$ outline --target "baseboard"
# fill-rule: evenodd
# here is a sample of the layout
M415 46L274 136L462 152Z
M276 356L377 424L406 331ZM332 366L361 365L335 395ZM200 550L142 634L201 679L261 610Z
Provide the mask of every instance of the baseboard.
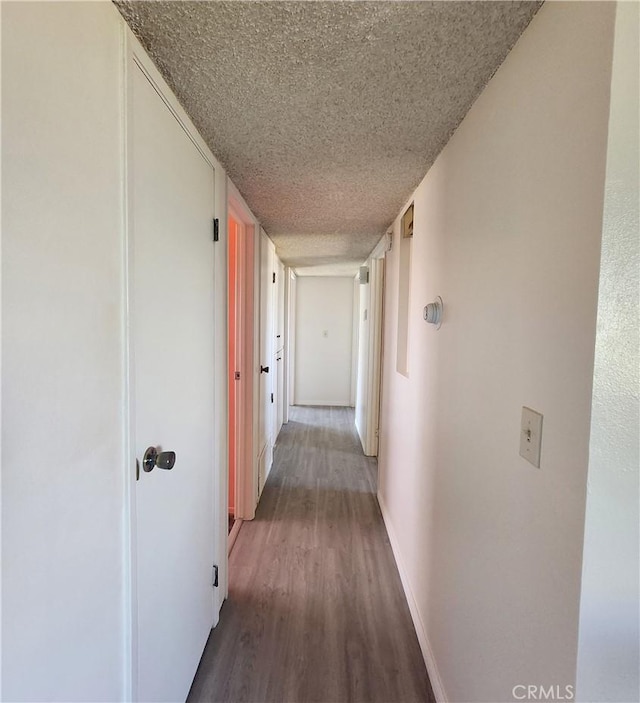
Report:
M316 400L297 400L294 405L299 406L305 406L328 407L353 407L349 401L344 402L340 402Z
M412 591L407 572L401 555L399 543L390 520L384 501L378 490L377 496L382 515L390 542L405 594L414 626L433 691L437 703L449 703L437 668L436 663L416 601Z
M358 424L357 420L356 419L355 425L356 429L363 451L366 456L366 445L365 440L361 431L361 429Z
M243 522L243 519L236 519L233 524L231 530L228 535L228 555L230 555L238 535Z

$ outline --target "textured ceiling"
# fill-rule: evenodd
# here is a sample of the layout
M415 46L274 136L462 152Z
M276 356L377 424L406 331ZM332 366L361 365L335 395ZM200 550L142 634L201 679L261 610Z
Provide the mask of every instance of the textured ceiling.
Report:
M315 272L352 270L367 257L540 6L541 2L457 1L316 2L312 0L252 2L233 1L160 1L120 0L116 4L177 95L199 130L275 243L280 256L288 264Z

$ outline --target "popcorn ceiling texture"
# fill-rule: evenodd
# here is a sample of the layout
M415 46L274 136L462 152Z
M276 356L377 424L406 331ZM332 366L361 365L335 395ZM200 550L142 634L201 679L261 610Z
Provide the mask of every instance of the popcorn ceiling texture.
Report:
M542 2L454 1L317 2L310 0L265 2L217 1L153 1L119 0L115 3L274 242L281 260L295 267L320 266L326 272L336 265L353 270L368 256L540 6Z

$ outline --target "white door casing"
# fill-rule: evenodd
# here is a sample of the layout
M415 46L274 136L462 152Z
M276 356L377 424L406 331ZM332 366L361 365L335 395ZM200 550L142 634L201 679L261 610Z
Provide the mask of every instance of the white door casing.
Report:
M274 346L275 352L275 365L276 374L274 386L275 400L274 423L273 443L275 444L284 421L285 363L285 295L286 281L285 267L276 255L275 259L276 281L276 289L273 301L275 307L274 316L276 321Z
M231 375L235 369L240 371L240 380L234 383L236 395L236 431L235 436L237 469L236 482L236 517L243 520L251 520L255 515L257 499L257 457L255 452L258 414L258 385L260 375L256 369L257 349L259 352L259 301L260 287L257 283L256 270L259 274L259 232L250 210L233 184L229 181L227 195L227 211L239 225L239 234L237 246L236 331L236 368L228 370Z
M289 268L288 270L287 291L287 309L286 332L286 372L287 376L286 391L286 403L285 422L288 422L289 407L294 405L295 393L295 357L296 351L295 347L296 315L297 283L297 278L295 272Z
M384 289L385 257L372 257L370 266L371 278L370 290L371 295L370 302L371 317L369 347L368 351L369 357L367 385L368 402L366 423L367 445L364 453L369 456L377 456L379 448L379 434L381 399L383 339L384 303Z

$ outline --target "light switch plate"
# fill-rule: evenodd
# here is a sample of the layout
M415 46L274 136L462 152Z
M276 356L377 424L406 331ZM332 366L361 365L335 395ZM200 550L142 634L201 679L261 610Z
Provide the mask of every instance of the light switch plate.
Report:
M540 468L540 463L542 432L542 427L543 415L527 407L523 406L522 411L520 438L520 455L536 467Z

